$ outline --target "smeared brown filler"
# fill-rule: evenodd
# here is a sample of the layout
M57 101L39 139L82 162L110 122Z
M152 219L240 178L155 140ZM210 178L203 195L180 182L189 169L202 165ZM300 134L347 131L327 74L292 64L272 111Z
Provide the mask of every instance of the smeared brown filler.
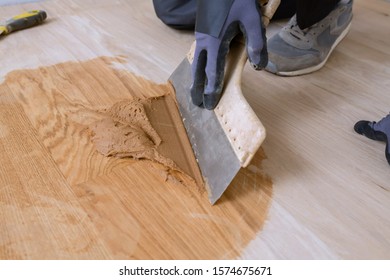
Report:
M160 154L156 149L163 141L151 124L146 113L144 106L146 102L151 102L151 99L137 100L127 100L116 103L110 108L103 111L106 118L95 122L90 125L90 128L93 132L92 140L100 153L106 156L113 156L121 158L130 157L136 159L146 159L158 162L171 169L181 171L174 161Z

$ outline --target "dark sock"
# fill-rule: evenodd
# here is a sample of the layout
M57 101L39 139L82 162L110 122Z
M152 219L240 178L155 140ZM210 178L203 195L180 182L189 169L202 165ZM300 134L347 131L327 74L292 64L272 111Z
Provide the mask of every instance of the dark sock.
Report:
M305 29L311 26L325 18L329 13L333 10L340 0L297 0L297 13L296 11L297 18L297 22L300 29Z
M286 19L290 18L296 13L297 3L298 0L282 0L274 15L273 14L273 19Z

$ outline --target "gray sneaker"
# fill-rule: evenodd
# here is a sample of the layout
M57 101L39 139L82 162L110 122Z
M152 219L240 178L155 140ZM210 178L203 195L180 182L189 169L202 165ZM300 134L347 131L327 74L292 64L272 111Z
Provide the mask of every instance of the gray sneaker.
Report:
M286 26L268 41L268 51L269 61L266 70L272 73L283 76L294 76L301 75L313 72L323 67L333 50L346 35L350 28L352 17L352 6L353 0L341 0L330 14L322 20L311 27L302 30L297 26L296 16L293 16Z

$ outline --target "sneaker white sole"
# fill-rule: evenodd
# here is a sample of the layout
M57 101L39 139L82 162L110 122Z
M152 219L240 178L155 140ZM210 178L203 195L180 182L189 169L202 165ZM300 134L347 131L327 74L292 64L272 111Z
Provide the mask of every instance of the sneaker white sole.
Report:
M280 76L297 76L311 73L316 71L323 67L327 61L334 49L344 38L348 33L350 29L351 25L351 21L346 28L335 41L332 46L326 57L320 64L303 69L298 70L294 71L284 72L278 72L274 73Z

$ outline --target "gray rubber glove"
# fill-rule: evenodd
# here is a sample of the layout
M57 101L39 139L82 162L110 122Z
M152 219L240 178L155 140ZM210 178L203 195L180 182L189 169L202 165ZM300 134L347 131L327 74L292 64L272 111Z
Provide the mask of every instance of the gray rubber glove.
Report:
M256 0L198 0L196 28L195 32L196 46L192 67L193 83L191 87L191 93L192 101L195 105L199 106L203 105L206 109L214 109L220 100L223 87L225 60L229 49L229 44L236 35L242 32L244 35L248 57L251 64L256 70L262 69L267 65L268 59L266 44L265 29L262 22L260 6Z

